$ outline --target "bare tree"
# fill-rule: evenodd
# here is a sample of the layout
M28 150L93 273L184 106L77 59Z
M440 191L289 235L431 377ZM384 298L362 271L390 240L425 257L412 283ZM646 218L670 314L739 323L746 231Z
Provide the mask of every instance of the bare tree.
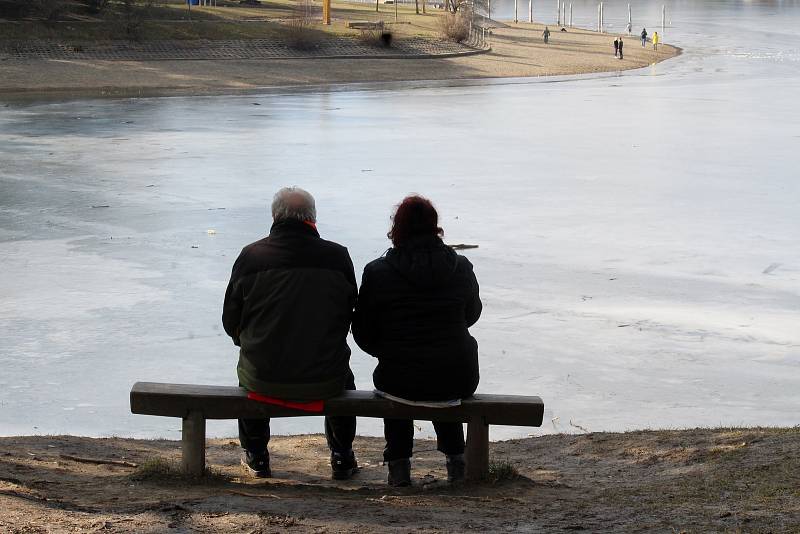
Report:
M446 0L445 6L447 10L454 14L461 12L468 12L472 15L486 12L488 7L487 0Z

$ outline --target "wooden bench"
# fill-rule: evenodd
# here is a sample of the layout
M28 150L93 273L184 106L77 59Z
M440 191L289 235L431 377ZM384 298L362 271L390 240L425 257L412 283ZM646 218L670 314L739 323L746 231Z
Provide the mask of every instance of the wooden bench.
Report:
M346 391L341 395L325 401L323 415L464 422L468 424L466 450L466 478L473 481L485 479L488 473L489 455L488 425L542 426L544 406L540 397L478 394L462 401L460 406L448 408L425 408L397 403L377 396L372 391ZM307 416L316 414L284 407L270 405L247 399L247 392L240 387L137 382L131 387L130 400L132 413L182 418L182 467L188 474L201 475L205 468L205 419L267 418Z
M347 23L347 27L351 29L357 29L363 31L380 31L384 30L384 22L382 21L372 22L374 21L351 21Z

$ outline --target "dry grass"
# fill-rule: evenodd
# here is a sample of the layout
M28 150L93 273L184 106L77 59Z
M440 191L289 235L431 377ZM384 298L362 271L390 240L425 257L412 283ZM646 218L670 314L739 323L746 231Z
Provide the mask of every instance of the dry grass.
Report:
M288 28L297 17L297 4L295 0L271 0L262 2L262 7L244 7L232 2L218 2L219 7L192 7L191 14L183 2L157 2L151 7L138 6L136 13L142 19L136 32L140 40L243 39L286 38L294 29ZM0 41L15 41L23 39L34 39L72 41L100 41L117 39L125 34L126 16L121 4L113 3L104 12L94 15L72 3L72 8L62 12L60 20L54 23L43 20L31 19L8 21L0 20ZM430 9L428 14L415 15L413 6L398 6L399 19L395 25L393 6L380 6L381 12L376 12L373 4L335 2L332 12L332 25L321 25L321 1L307 1L311 16L304 26L313 29L316 38L324 38L325 34L358 36L359 32L347 28L347 22L355 20L384 21L395 37L410 36L435 36L438 32L438 20L444 14L439 10Z
M516 479L520 476L515 466L508 460L497 460L491 461L489 465L488 482L493 483L497 483L507 481L512 481Z
M153 482L161 484L174 484L183 485L187 484L216 485L228 482L228 477L223 474L218 470L206 467L205 473L201 476L195 476L184 473L176 462L159 457L156 457L147 459L139 465L136 469L130 476L131 480Z

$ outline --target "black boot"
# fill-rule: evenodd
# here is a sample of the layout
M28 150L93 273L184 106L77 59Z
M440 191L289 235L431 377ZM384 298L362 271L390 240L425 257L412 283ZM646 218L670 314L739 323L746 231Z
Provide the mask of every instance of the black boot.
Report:
M464 454L459 454L455 455L446 455L446 463L448 482L452 484L463 481L465 476L465 465Z
M336 480L346 480L351 478L354 473L358 470L357 462L353 451L351 450L345 454L334 452L331 453L331 458L332 478Z
M406 458L387 462L389 470L388 475L388 485L395 487L406 487L411 486L410 467L411 469L410 459Z
M267 452L254 454L249 451L245 450L242 455L241 459L241 463L247 470L250 474L258 478L267 478L271 477L271 471L269 461L269 453Z

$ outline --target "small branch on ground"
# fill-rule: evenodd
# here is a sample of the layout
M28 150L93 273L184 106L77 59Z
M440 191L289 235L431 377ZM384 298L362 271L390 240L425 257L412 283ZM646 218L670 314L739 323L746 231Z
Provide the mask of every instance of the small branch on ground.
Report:
M94 458L81 457L64 454L60 454L59 457L63 459L69 460L81 463L111 465L134 468L138 467L137 463L119 460L115 460Z
M280 497L274 494L260 494L256 493L246 492L235 490L225 490L225 492L234 495L255 498L264 498L281 499Z

